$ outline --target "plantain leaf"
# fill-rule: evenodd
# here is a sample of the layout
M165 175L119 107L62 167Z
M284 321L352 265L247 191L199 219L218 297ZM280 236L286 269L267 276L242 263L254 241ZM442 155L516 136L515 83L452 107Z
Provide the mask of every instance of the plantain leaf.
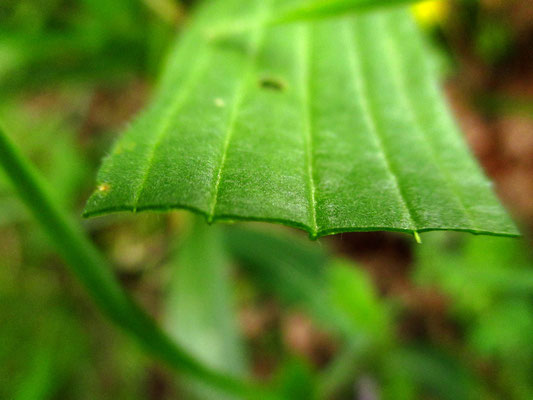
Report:
M151 106L128 130L105 161L99 175L97 189L88 202L85 215L92 216L119 211L188 209L204 215L210 222L222 220L256 220L282 223L307 230L312 238L347 231L389 230L415 232L444 229L513 236L518 232L493 194L490 185L469 153L443 101L420 36L407 10L401 7L343 18L268 27L258 25L252 32L214 41L204 34L208 28L236 18L253 15L261 22L284 4L281 0L225 0L205 3L171 57L159 91Z

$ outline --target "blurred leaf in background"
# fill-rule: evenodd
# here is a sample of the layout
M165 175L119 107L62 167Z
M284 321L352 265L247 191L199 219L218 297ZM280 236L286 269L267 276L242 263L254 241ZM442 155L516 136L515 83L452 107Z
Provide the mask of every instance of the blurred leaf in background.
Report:
M248 375L243 341L238 331L232 276L227 252L223 245L221 232L218 226L211 227L195 216L188 236L182 242L175 260L171 266L174 276L168 289L166 309L166 326L172 336L208 365L219 370L241 377ZM196 399L226 399L231 398L222 393L211 390L200 382L193 382L189 389Z
M131 0L104 1L100 0L56 0L43 2L39 0L5 0L0 6L0 93L14 93L22 88L41 88L45 85L77 85L95 82L122 82L129 77L141 74L153 74L159 70L159 61L181 15L179 5L170 0L164 2L170 11L164 14L172 19L163 21L141 1Z

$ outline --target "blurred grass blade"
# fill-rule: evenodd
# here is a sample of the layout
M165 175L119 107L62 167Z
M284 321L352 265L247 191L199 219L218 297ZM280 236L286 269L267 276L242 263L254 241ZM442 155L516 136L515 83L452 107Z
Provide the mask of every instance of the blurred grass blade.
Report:
M262 388L216 372L206 367L173 342L142 309L138 307L121 287L115 278L111 268L96 249L83 234L80 229L53 200L53 197L39 175L13 145L4 132L0 129L0 164L6 172L19 196L26 204L70 267L72 271L85 287L95 302L108 317L138 341L143 348L154 356L162 360L175 369L193 376L225 391L250 398L264 392ZM265 393L265 398L270 395Z
M16 400L44 400L53 398L53 393L56 376L54 361L56 350L51 344L42 344L39 348L28 373L24 376L13 399Z
M347 322L345 348L328 366L321 374L321 384L320 388L321 398L332 398L350 377L354 378L364 371L365 363L364 358L373 353L374 362L384 354L388 353L394 347L393 316L387 303L378 297L374 286L367 272L345 260L334 260L330 265L328 271L329 290L332 308L337 309L345 318Z
M312 1L306 0L297 2L286 9L281 11L279 15L272 18L268 23L275 24L331 17L362 11L378 9L385 7L402 5L417 2L421 0L316 0Z
M320 376L320 385L318 390L321 395L320 398L336 398L340 390L345 387L346 382L353 382L355 377L357 377L361 372L361 365L360 360L362 352L362 348L360 344L356 342L352 343L348 343L321 373Z
M211 26L246 15L260 21L282 6L282 1L223 0L205 3L171 58L159 92L151 106L122 137L100 170L97 188L86 207L85 217L121 211L188 209L203 215L210 221L227 220L258 220L282 223L304 229L313 237L348 231L390 230L410 233L443 229L513 236L518 232L492 192L490 185L469 153L444 103L419 33L407 10L403 7L312 23L279 25L273 28L257 27L252 33L219 40L209 40L204 33Z
M379 297L367 272L360 268L356 268L354 264L344 260L336 260L331 263L328 273L330 292L333 305L347 316L352 325L352 332L361 331L371 337L373 342L378 343L388 343L392 336L392 320L390 311Z
M167 331L184 347L207 365L235 376L245 377L247 373L243 343L237 329L237 318L232 299L232 286L231 273L218 226L210 227L196 216L192 229L180 247L176 261L172 266L174 275L169 289L166 316ZM191 392L201 399L227 399L232 398L196 380L190 387Z
M286 1L275 14L266 16L262 19L244 18L211 27L207 30L208 37L216 39L220 39L252 30L258 27L271 27L280 24L302 21L306 21L324 18L340 16L345 16L356 12L369 11L374 10L389 6L396 6L405 4L414 3L421 0L320 0L318 1L301 0L297 1Z

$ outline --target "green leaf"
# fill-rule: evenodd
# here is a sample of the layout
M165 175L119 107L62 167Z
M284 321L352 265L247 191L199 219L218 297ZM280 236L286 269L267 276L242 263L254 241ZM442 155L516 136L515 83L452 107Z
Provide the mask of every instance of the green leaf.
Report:
M120 211L188 209L204 215L209 221L232 220L255 220L281 223L305 229L312 238L347 231L392 230L410 233L443 229L512 236L519 234L493 194L490 185L469 153L443 101L420 35L406 10L402 8L310 23L257 28L249 35L243 34L221 40L211 40L204 35L208 27L245 15L255 15L259 22L284 2L274 1L223 0L205 3L171 58L159 92L151 106L128 130L105 161L98 178L98 188L88 202L85 217Z
M293 5L289 6L286 10L282 10L281 15L272 18L269 22L274 24L290 22L336 16L352 12L356 12L391 6L395 6L417 2L421 0L315 0L313 1L300 1Z
M237 329L237 318L232 299L231 273L218 227L210 227L198 219L194 223L191 231L182 244L174 264L174 275L168 293L166 316L166 324L168 333L200 360L213 368L241 377L246 376L247 369L244 352L244 345ZM189 389L198 399L227 399L232 398L197 380L192 382Z

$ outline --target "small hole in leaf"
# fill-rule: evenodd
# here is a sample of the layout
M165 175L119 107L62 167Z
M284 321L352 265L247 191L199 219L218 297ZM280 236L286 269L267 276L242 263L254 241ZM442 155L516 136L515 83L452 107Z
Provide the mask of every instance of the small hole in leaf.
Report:
M286 85L282 80L278 78L268 77L264 77L260 79L259 83L261 88L266 89L277 91L283 91L286 89Z

